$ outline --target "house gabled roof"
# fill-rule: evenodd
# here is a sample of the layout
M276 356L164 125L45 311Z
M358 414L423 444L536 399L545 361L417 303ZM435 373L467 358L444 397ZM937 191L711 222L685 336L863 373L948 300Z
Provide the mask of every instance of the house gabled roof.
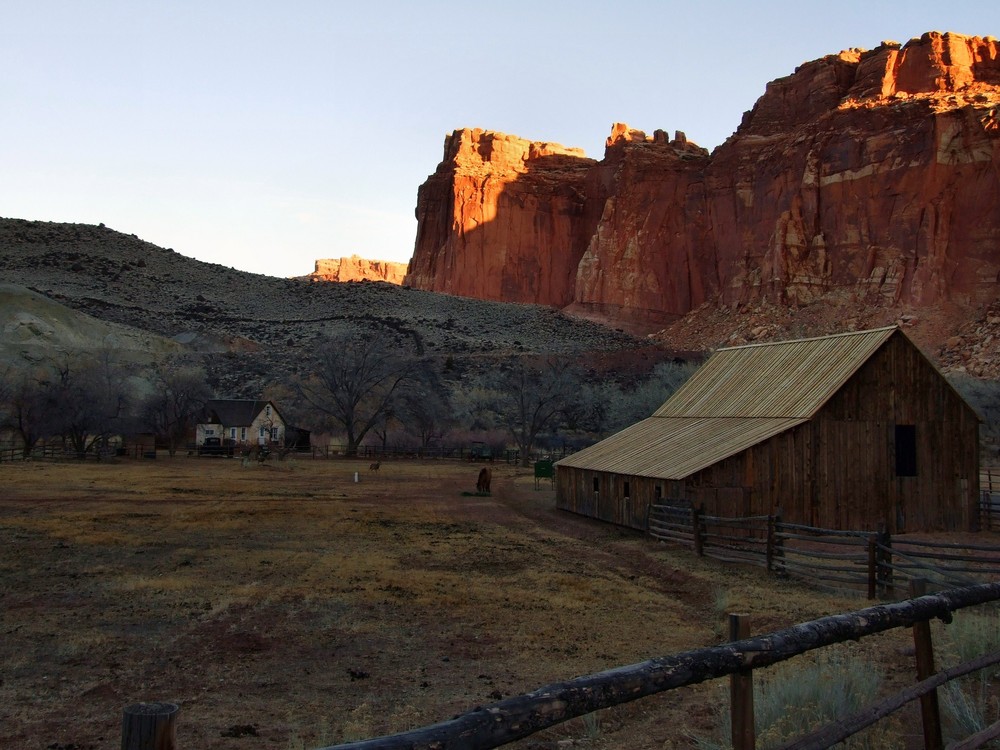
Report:
M653 416L556 463L560 466L663 479L681 479L809 420L881 346L900 330L894 327L768 344L754 344L718 350Z
M205 419L209 419L214 424L220 424L226 427L242 427L251 425L256 417L264 410L266 406L271 405L273 412L280 417L275 406L271 401L265 400L216 399L207 401L204 409Z

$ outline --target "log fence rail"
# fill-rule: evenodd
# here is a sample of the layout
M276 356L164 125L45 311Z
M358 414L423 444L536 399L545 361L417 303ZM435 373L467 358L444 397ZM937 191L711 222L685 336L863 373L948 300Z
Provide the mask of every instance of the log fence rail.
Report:
M445 721L403 733L327 747L318 750L489 750L524 738L568 720L667 691L729 676L733 750L755 750L752 672L822 648L903 627L913 629L917 683L862 710L787 743L781 750L827 749L866 728L910 702L920 699L925 750L942 749L937 700L929 698L936 688L959 676L1000 663L1000 650L939 672L934 672L929 622L937 618L948 624L957 610L1000 601L1000 581L920 595L924 582L914 580L909 600L877 605L854 612L824 617L762 636L750 636L747 615L729 615L731 642L649 660L554 684L477 708ZM1000 734L1000 721L948 748L976 749ZM176 750L171 726L169 745L125 744L124 734L122 750ZM161 704L168 714L156 720L160 724L176 715L177 705ZM135 706L127 708L124 726L128 725Z

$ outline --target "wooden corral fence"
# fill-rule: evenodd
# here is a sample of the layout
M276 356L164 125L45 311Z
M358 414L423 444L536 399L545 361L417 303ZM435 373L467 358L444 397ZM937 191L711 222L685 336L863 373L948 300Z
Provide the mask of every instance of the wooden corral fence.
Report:
M468 446L453 448L434 446L423 448L392 446L383 447L379 446L364 445L358 447L357 457L365 459L391 459L395 458L418 459L449 459L471 461L483 461L491 463L502 461L509 464L518 464L520 460L520 452L516 449L507 449L499 450L487 458L483 458L476 449ZM340 458L346 454L348 447L344 444L331 444L324 446L312 446L311 454L314 459ZM566 447L552 451L548 450L533 452L532 458L547 458L555 461L568 455L574 451Z
M708 556L727 562L746 563L766 568L769 572L806 581L813 585L834 590L866 591L869 598L893 597L897 588L904 590L909 581L916 578L927 579L939 587L962 586L1000 577L1000 545L958 544L915 540L882 532L838 531L782 522L780 516L724 517L707 516L700 509L656 505L651 508L648 521L649 533L659 540L689 547L699 556Z
M117 455L130 455L119 453L118 449L109 449L105 448L88 450L82 453L60 445L48 445L33 447L26 457L21 447L0 449L0 462L5 462L29 460L70 461L83 461L104 460Z
M1000 469L993 467L983 468L980 474L980 489L981 493L980 512L980 527L984 530L1000 530Z

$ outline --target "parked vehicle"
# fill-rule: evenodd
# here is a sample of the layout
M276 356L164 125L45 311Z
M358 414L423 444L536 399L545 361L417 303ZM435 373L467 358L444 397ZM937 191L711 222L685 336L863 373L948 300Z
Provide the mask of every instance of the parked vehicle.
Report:
M222 438L214 437L207 437L202 445L198 446L198 456L232 457L234 453L233 445L227 445Z

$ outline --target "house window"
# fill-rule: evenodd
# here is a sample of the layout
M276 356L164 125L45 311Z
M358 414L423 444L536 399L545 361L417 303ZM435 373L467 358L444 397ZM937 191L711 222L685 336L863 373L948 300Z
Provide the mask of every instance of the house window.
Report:
M912 477L917 476L916 425L895 425L895 463L896 475L902 477Z
M271 407L272 406L268 405L265 408L265 413L266 417L270 418L271 416Z
M242 426L240 436L241 441L246 441L247 437L247 428Z
M234 427L230 429L230 438L233 440L237 439L236 438L236 428Z
M279 427L271 427L271 440L275 442L279 440Z
M214 436L215 432L214 428L205 428L204 434L207 436Z
M630 483L626 480L623 484L623 488L624 490L623 494L625 500L628 500L630 496Z
M265 438L267 433L266 432L267 428L264 426L260 426L259 429L259 438L263 439L264 438Z

